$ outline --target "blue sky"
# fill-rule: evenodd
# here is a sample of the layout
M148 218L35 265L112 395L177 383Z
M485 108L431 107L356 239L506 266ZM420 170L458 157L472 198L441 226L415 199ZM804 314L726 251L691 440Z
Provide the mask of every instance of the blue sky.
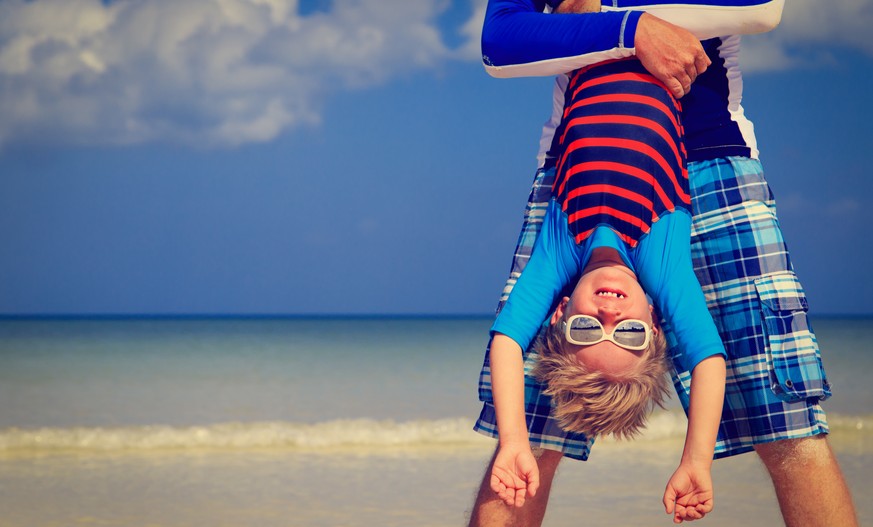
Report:
M114 0L1 0L0 5L0 315L267 314L486 314L492 312L506 275L533 172L540 129L550 110L551 79L490 79L477 57L484 0L345 0L336 2L281 0ZM865 35L873 24L873 5L864 0L818 3L789 0L781 27L771 34L744 39L745 109L755 124L763 159L798 273L807 290L813 314L873 314L873 242L866 228L865 197L873 194L866 155L873 151L873 136L865 102L873 91L873 44Z

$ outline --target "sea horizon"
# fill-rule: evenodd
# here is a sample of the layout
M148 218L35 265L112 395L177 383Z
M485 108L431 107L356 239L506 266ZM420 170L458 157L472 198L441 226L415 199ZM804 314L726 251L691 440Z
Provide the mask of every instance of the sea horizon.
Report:
M7 320L121 320L132 319L235 319L315 319L350 318L366 320L371 319L470 319L493 318L495 312L481 313L372 313L365 312L331 313L243 313L223 312L221 313L0 313L0 321ZM808 313L810 319L873 319L873 312L860 314L854 313Z

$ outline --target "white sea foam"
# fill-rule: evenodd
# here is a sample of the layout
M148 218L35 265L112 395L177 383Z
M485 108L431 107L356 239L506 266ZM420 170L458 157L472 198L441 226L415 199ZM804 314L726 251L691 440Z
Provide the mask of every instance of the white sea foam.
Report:
M64 450L95 451L186 449L242 449L275 448L314 449L367 447L374 448L399 446L420 447L447 445L481 444L481 436L472 432L472 422L468 419L451 419L398 422L361 419L357 420L338 420L313 424L274 422L248 423L230 423L188 427L152 426L110 428L66 428L10 429L0 432L0 452L55 451Z
M74 428L7 429L0 432L0 453L24 453L58 451L152 451L174 449L301 449L314 450L337 449L380 449L390 447L424 448L445 446L470 447L491 444L483 436L472 432L472 420L464 418L399 422L388 420L337 420L311 424L279 422L229 423L187 427L158 426ZM682 412L660 412L653 415L646 431L637 441L648 442L683 438L687 422ZM836 416L830 418L831 431L873 434L873 416ZM604 438L605 443L613 442Z

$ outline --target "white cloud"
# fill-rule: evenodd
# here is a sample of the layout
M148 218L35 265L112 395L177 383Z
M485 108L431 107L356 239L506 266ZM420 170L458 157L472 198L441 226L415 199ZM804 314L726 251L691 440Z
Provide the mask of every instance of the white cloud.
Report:
M873 4L868 0L842 0L825 3L815 0L789 0L786 4L782 27L779 29L790 39L807 43L830 44L844 45L860 49L873 55L873 43L869 38L868 31L873 18Z
M0 13L0 146L19 143L125 144L161 140L197 145L231 145L270 140L291 127L319 122L324 101L340 90L378 85L414 70L437 68L447 60L478 61L481 25L487 0L335 0L329 11L300 16L298 0L113 0L1 0ZM808 0L789 0L781 26L770 34L745 38L741 63L744 71L783 69L814 66L838 61L834 48L852 48L873 55L873 41L864 35L873 24L873 3L868 0L842 0L825 4ZM446 48L436 21L451 1L471 3L474 12L459 31L465 42L456 49Z
M444 45L435 23L445 5L442 0L391 1L379 0L345 0L333 2L330 11L301 16L297 0L119 0L106 4L98 0L5 0L0 3L0 139L0 144L35 142L109 144L122 144L159 140L201 145L229 145L270 140L289 127L317 122L326 97L340 89L372 86L415 69L433 68L453 55Z
M481 49L481 40L482 30L487 4L487 0L472 0L473 12L471 16L460 30L461 35L466 39L466 44L457 50L457 57L469 60L481 61L482 56Z
M873 41L868 36L869 29L873 24L873 3L869 0L842 0L827 2L808 0L788 0L785 5L782 22L778 28L769 34L744 37L742 51L741 64L743 71L778 70L818 67L838 63L840 50L852 49L873 56Z

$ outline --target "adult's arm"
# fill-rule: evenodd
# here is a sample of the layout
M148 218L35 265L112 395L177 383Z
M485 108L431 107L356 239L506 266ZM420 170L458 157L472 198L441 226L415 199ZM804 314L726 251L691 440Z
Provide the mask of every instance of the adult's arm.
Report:
M730 35L744 35L768 32L774 29L780 23L785 0L718 0L714 2L705 0L666 1L662 0L625 0L616 2L617 6L602 6L602 11L623 10L641 10L687 30L701 40Z
M534 0L489 0L482 35L483 60L488 73L495 77L548 76L567 72L605 60L635 56L638 47L646 47L654 34L685 28L697 40L737 34L748 34L769 31L780 22L784 0L718 0L717 4L710 0L687 0L682 4L665 0L620 0L611 2L614 6L604 6L599 13L564 14L543 12L546 2ZM688 40L689 35L682 34L682 39ZM645 11L654 15L643 16ZM561 2L548 2L557 5Z

